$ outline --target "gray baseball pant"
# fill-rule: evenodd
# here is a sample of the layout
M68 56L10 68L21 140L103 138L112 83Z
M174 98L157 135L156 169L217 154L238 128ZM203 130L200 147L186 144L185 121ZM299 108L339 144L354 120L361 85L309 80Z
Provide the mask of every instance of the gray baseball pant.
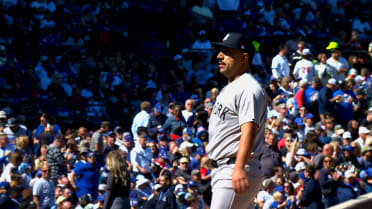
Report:
M245 194L238 195L233 191L232 186L232 173L234 166L233 164L229 165L224 165L212 171L212 194L211 209L244 209L253 208L253 202L258 192L262 186L262 182L264 178L263 173L260 167L258 160L253 159L248 162L245 168L248 178L249 185L249 189Z

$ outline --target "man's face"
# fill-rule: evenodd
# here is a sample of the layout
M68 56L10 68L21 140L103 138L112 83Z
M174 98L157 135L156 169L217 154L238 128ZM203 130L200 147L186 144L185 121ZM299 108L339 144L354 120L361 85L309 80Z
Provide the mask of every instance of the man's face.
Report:
M181 162L180 165L180 169L186 171L188 170L189 166L189 162Z
M141 136L139 139L139 144L143 147L145 147L147 143L147 140L145 136Z
M241 70L242 65L244 61L249 62L247 61L248 57L248 54L235 49L225 48L221 48L220 52L218 53L217 58L219 62L219 67L220 73L224 75L227 79L231 80L236 76L242 73Z
M50 170L48 165L43 165L41 169L43 179L44 178L45 179L49 179L50 177Z
M163 176L165 175L161 176L160 175L159 182L162 187L162 188L166 188L170 185L170 181L167 176Z
M4 135L1 135L0 138L0 147L5 147L7 144L7 140L8 142L7 137L4 133Z

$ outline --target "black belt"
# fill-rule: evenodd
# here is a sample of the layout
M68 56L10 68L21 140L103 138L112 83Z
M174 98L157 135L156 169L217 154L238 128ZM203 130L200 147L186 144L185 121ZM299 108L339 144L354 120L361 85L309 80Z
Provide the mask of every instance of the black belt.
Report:
M223 165L228 165L235 164L236 158L237 157L232 157L234 158L229 158L229 160L227 162L222 164L218 164L216 160L212 160L212 167L215 168L221 167Z

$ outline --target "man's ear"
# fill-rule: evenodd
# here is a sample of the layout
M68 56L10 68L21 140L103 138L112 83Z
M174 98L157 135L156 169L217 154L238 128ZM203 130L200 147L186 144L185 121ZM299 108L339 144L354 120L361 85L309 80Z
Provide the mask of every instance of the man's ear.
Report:
M249 60L249 54L247 53L243 53L243 55L241 59L242 62L245 62Z

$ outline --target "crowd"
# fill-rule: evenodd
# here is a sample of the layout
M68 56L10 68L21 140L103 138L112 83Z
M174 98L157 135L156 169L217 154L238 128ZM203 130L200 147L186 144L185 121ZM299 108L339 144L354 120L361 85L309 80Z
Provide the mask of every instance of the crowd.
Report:
M372 34L370 17L372 7L370 1L305 0L297 1L251 0L150 1L24 0L0 0L0 208L120 208L124 206L135 208L208 208L211 196L210 180L213 166L205 153L205 147L208 143L208 124L210 115L223 111L213 103L227 81L217 71L215 57L210 41L218 39L230 31L242 32L251 38L256 51L253 57L251 72L266 90L269 102L264 145L260 159L265 179L255 201L256 208L315 208L328 207L372 191L372 75Z

